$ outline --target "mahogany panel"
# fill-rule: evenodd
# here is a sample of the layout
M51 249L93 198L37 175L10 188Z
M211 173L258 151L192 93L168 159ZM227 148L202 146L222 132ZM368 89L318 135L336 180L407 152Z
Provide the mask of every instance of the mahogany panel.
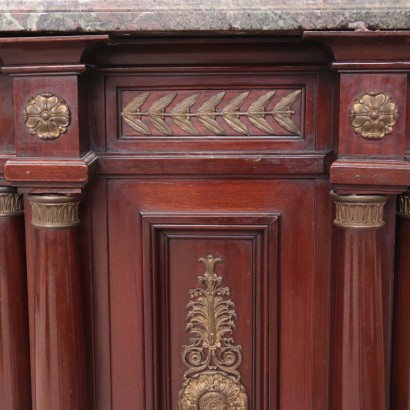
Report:
M384 214L384 218L386 223L379 233L380 239L380 244L382 251L380 256L381 261L382 298L384 333L384 340L385 352L384 357L385 361L386 397L386 408L389 409L390 396L391 388L393 383L391 379L392 349L392 343L393 311L394 293L395 267L395 248L396 226L396 199L393 195L385 205Z
M29 158L25 159L16 159L7 161L4 168L6 179L11 182L28 183L38 182L45 183L53 182L56 183L63 182L84 185L88 180L88 167L86 162L82 160L51 160Z
M14 121L13 98L13 84L12 79L6 76L0 75L0 87L1 91L0 106L0 110L1 114L0 119L0 153L5 154L11 153L15 153L15 142Z
M107 206L107 181L104 179L96 179L89 184L87 188L89 193L90 203L92 239L91 247L92 245L93 295L93 318L94 346L93 346L95 362L94 374L95 380L95 408L99 410L111 410L111 358L110 354L111 350L110 343L110 309L108 261L109 252L108 247Z
M144 239L139 214L159 213L165 216L179 213L192 215L229 212L254 215L261 213L281 213L279 232L280 259L279 296L279 398L278 407L285 410L318 409L325 402L323 392L313 388L313 376L323 378L326 366L313 365L312 351L321 363L326 363L326 348L320 355L319 348L314 348L314 317L312 308L315 299L325 298L326 286L315 289L314 270L315 255L329 252L325 244L316 242L315 235L330 225L321 225L313 229L314 198L313 181L305 180L252 180L228 179L208 180L203 179L131 180L108 180L108 210L110 297L111 370L112 380L112 409L133 408L146 409L146 382L147 362L139 358L153 355L152 345L148 345L144 335L146 308L151 309L151 296L144 287L144 279L148 273L143 271L147 264L145 247L153 248ZM185 255L192 260L193 256L178 245L176 255ZM326 312L325 305L316 317L321 321ZM325 348L326 342L321 335L319 344ZM183 269L192 274L190 268L184 265ZM150 259L157 251L151 249ZM155 267L150 274L159 273ZM320 403L318 408L313 407L313 403ZM183 327L183 317L179 325Z
M96 65L109 68L116 67L154 66L165 65L172 67L176 65L183 66L194 66L204 68L211 66L225 66L230 64L236 67L242 66L274 65L296 66L317 64L322 65L328 63L331 54L321 46L307 42L302 45L297 37L284 36L278 37L267 37L232 36L219 38L215 37L202 38L198 37L162 38L155 37L113 38L107 46L98 50L89 61Z
M278 297L277 293L278 283L278 218L273 216L214 213L207 215L192 214L188 215L174 214L161 215L142 213L144 253L144 291L151 304L145 306L145 346L153 346L153 352L146 355L146 407L158 409L177 409L179 393L184 381L184 372L190 369L184 366L181 353L183 345L188 345L191 337L184 329L188 311L186 307L190 299L190 290L199 288L198 277L204 273L204 265L197 262L211 254L222 261L215 270L223 279L221 286L229 286L231 299L235 304L234 309L237 315L236 325L231 335L236 344L242 347L242 362L237 370L242 376L241 381L247 390L250 408L277 409L277 354L278 324L277 315Z
M82 343L85 350L85 374L88 404L89 410L103 410L103 406L99 407L96 400L97 377L96 370L97 368L95 350L96 343L95 336L95 330L94 299L95 300L93 267L95 262L92 253L92 219L91 194L89 190L83 191L82 204L79 210L81 223L79 227L78 242L78 256L81 275L80 278L80 306L83 311L83 318L84 332L83 341L78 340L78 343Z
M406 119L406 126L405 131L406 135L410 135L410 86L408 86L407 89L407 101L406 108L407 106ZM406 138L405 141L405 145L406 155L410 150L410 138ZM408 71L407 84L410 84L410 68Z
M60 64L80 62L86 48L91 45L95 47L108 41L108 35L103 34L101 35L52 36L36 37L26 37L0 38L0 51L1 57L6 65L49 64Z
M332 72L331 74L317 73L317 108L314 113L315 135L316 133L315 146L315 150L320 151L325 150L330 151L334 145L333 140L337 133L337 121L335 121L335 117L337 117L338 89L337 78Z
M340 80L340 101L339 124L339 154L342 156L354 155L367 156L385 156L402 157L404 154L405 145L406 92L402 92L407 89L407 75L398 73L370 73L341 73ZM349 119L349 113L357 99L367 93L380 93L384 93L392 98L392 100L396 105L398 112L398 117L396 122L392 127L392 132L379 139L370 139L362 137L361 133L356 133ZM374 107L370 107L364 108L370 113Z
M249 176L256 175L270 177L274 176L293 175L322 175L326 173L328 159L325 153L315 153L311 154L241 155L163 155L137 155L99 154L97 175L148 175L152 176L165 174L184 175L206 175L210 176L237 175Z
M265 73L252 74L235 71L231 73L222 73L210 68L207 74L185 74L182 69L179 75L149 74L110 76L106 77L106 117L107 147L109 151L146 152L156 153L167 152L173 153L182 152L224 151L245 152L280 150L298 150L315 147L315 127L314 120L317 107L317 79L315 75L273 75L272 70ZM247 129L242 134L222 119L224 110L234 98L249 92L241 110L245 113L262 97L275 90L275 95L262 111L272 112L277 105L281 117L275 120L271 114L265 114L264 118L273 129L272 135L259 129L249 121L249 115L234 116L231 122L239 119ZM179 103L199 93L198 99L190 110L194 116L189 123L197 129L199 135L194 135L193 131L185 131L172 120ZM214 97L225 93L224 98L208 110L215 110L218 114L215 119L222 135L205 127L197 117L202 107ZM161 129L168 128L161 132L155 127L149 113L162 98L176 94L174 100L160 110L164 110L166 115L158 120L158 116L154 118L155 123L162 121ZM131 129L129 118L142 122L145 132L141 132ZM139 108L129 107L136 97L147 97ZM131 115L126 113L127 108L146 112L139 120L138 111ZM295 96L295 102L284 104L291 95Z
M406 187L410 185L410 163L402 160L351 159L339 159L332 163L330 170L330 179L333 184L342 185L350 185L352 190L356 185L366 186L366 189L376 192L382 187L390 186L393 190L395 188L401 193Z
M386 60L410 60L410 52L408 48L408 31L386 31L356 30L354 31L304 31L303 37L312 41L317 41L327 45L333 54L334 60L351 61Z
M27 287L25 261L24 226L24 220L22 215L18 216L0 217L0 339L0 401L2 410L31 410L30 356L29 351L29 339L27 297Z
M72 157L76 158L82 154L80 142L78 110L79 100L78 77L74 75L55 75L57 76L35 77L14 77L14 107L15 115L16 147L17 155L23 157ZM67 128L66 132L61 134L57 139L47 140L43 140L32 134L25 125L23 119L23 115L25 107L29 100L42 93L47 93L55 95L65 101L69 108L70 112L70 123Z
M314 293L315 295L312 305L312 309L314 316L313 326L314 342L312 350L313 372L313 387L311 408L317 410L328 410L329 365L330 315L332 301L330 292L331 286L331 247L332 227L331 218L333 209L329 195L330 185L328 179L318 179L314 181L315 187L315 209L314 218L315 240L318 245L314 253L315 261Z
M397 223L396 270L394 301L393 337L392 342L392 372L391 395L391 408L407 410L410 409L410 334L409 311L410 278L409 273L410 260L409 258L408 245L410 238L410 219L406 213L406 217L398 213Z

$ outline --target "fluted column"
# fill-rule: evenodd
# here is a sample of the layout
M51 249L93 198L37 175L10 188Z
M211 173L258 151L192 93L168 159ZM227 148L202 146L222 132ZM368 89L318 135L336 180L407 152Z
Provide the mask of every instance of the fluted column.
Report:
M22 197L15 189L8 187L0 187L0 404L1 410L31 410L30 360L29 355L29 341L27 295L26 267L23 210L23 202Z
M85 347L78 247L78 233L80 196L48 195L28 195L31 204L32 216L31 222L34 228L30 266L32 266L34 311L31 316L34 325L32 350L34 357L33 364L35 396L34 410L89 410L86 384Z
M391 409L410 410L410 254L409 250L410 236L410 191L398 197L398 206L396 232L396 251L395 274L394 311L392 342Z
M383 209L388 197L381 195L341 195L331 193L336 207L336 216L334 223L338 228L334 251L335 310L332 322L331 355L332 366L331 377L331 410L381 410L386 408L384 343L380 245L379 236L377 230L384 225L383 216Z

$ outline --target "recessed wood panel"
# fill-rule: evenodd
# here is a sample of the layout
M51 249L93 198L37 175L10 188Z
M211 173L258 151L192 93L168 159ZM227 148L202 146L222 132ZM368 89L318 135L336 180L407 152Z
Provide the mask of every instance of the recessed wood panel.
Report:
M243 362L239 369L249 397L250 409L258 410L262 408L288 410L312 409L310 402L325 402L313 388L313 376L322 377L312 361L312 355L323 362L327 360L326 348L319 353L314 347L314 312L315 256L315 239L314 216L314 182L309 180L174 179L116 180L108 180L108 206L111 364L112 390L112 409L177 409L177 396L183 382L185 368L181 358L182 345L189 342L185 327L189 290L198 286L197 279L204 271L197 259L211 254L224 260L215 271L224 278L222 283L232 289L230 297L237 307L238 318L233 336L236 343L243 347ZM324 340L315 341L323 346Z
M301 114L303 89L276 89L272 87L259 90L248 89L234 90L190 90L132 91L120 90L121 107L121 139L137 139L143 136L161 137L166 136L217 136L222 137L226 135L255 137L266 136L283 136L297 138L303 138L301 128Z
M185 331L188 315L187 304L191 299L189 290L201 287L198 279L206 270L200 259L211 255L222 260L217 265L215 271L222 279L221 285L230 289L229 299L235 304L232 308L237 315L235 327L231 335L233 344L241 346L242 362L237 370L248 393L249 405L253 408L275 409L277 402L277 314L278 298L277 294L278 276L278 216L258 216L216 213L207 216L195 214L187 215L162 215L142 214L143 241L151 244L150 248L144 247L144 288L146 295L151 295L151 309L147 307L145 317L146 345L155 347L146 359L147 368L153 369L152 386L147 378L147 402L152 404L152 408L177 410L179 394L184 381L184 374L189 368L182 362L183 345L189 345L192 335ZM213 369L211 363L202 371L193 375L199 375L209 371L220 372L224 367ZM206 317L207 322L214 317Z
M14 77L14 93L15 127L17 140L16 145L17 155L24 157L47 157L51 158L56 157L77 157L81 153L79 137L78 101L79 99L77 78L73 75L68 75L64 76L56 76L48 78L44 77ZM65 132L61 134L58 138L45 140L41 139L36 135L31 134L24 122L24 111L30 99L34 98L41 93L51 94L63 99L70 111L70 120Z
M284 149L297 150L314 147L315 139L315 128L314 123L317 101L316 93L317 79L315 75L274 75L270 72L260 73L236 73L219 72L214 68L206 75L180 72L170 75L159 71L157 75L142 73L126 76L106 77L106 114L107 146L108 150L119 150L155 152L178 152L185 151L196 152L206 149L215 151ZM97 126L102 129L102 123Z
M339 143L339 154L346 156L403 156L405 149L405 138L406 102L407 74L373 74L342 73L340 83ZM375 135L365 135L370 134L369 130L373 131Z

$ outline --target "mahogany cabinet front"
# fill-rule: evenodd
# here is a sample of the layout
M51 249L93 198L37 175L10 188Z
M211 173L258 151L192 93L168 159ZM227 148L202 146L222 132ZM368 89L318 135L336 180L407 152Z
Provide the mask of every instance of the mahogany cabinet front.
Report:
M3 60L1 142L2 186L0 196L1 261L0 266L0 398L6 410L90 410L174 410L209 409L300 410L409 409L407 380L409 343L405 322L408 285L404 280L409 261L402 249L407 233L408 195L400 195L400 228L395 250L396 195L406 191L410 179L404 131L408 128L407 54L390 45L408 42L408 34L389 33L376 37L389 57L383 59L369 40L372 34L307 33L302 37L145 38L97 36L59 36L0 39L0 56ZM398 283L393 293L395 251ZM356 50L368 45L366 59Z

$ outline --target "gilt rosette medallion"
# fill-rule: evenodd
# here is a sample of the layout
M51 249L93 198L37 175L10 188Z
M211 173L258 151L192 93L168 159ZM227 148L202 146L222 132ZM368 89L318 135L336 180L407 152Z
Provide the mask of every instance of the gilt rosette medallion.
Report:
M41 93L30 99L25 107L23 117L24 122L30 133L44 140L52 140L57 138L63 133L65 133L70 123L70 113L69 108L65 101L61 98L49 93Z
M350 122L356 133L367 139L381 139L387 134L391 133L398 117L398 110L396 104L393 102L392 97L382 92L377 93L373 92L369 92L364 94L355 100L349 114Z
M221 373L205 373L195 377L191 378L184 384L180 402L180 409L185 410L194 410L198 409L207 410L218 410L243 409L247 409L247 397L246 392L243 386L235 381L235 379Z

